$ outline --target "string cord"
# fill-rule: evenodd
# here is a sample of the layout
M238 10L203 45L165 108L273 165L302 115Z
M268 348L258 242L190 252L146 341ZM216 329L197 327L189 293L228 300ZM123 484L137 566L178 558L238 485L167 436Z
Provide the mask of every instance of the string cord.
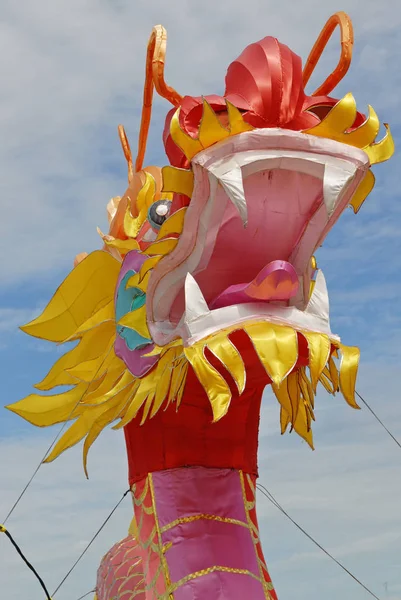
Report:
M378 422L387 433L390 436L400 449L401 449L401 444L398 440L392 433L378 416L369 405L365 399L356 391L355 393L362 402L371 413Z
M52 599L49 593L43 580L33 566L27 559L18 545L10 533L5 527L4 525L0 525L0 533L4 533L11 543L28 568L33 572L36 578L39 582L46 595L47 600L52 600Z
M93 589L89 591L85 594L79 597L77 600L82 600L91 594L96 592L96 589Z
M309 534L286 512L274 497L263 484L257 483L256 486L259 491L277 508L311 541L326 555L332 560L346 573L367 592L376 600L381 600L373 592L354 575L339 561L331 554Z
M53 593L53 598L64 583L91 546L105 526L112 516L117 509L131 490L128 489L109 514L101 526L94 535L90 541L77 559L64 577L59 584Z
M39 470L50 452L53 448L63 432L77 407L83 400L87 394L90 386L93 382L97 376L104 363L108 357L112 349L112 345L106 355L104 359L98 368L92 379L88 384L87 388L72 409L61 428L59 430L48 448L27 483L12 506L3 522L4 526L5 525L33 481Z

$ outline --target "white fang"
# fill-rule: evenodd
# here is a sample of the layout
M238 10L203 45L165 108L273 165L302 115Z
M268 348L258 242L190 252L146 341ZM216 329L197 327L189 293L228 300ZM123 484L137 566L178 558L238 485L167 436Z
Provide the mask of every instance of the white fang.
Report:
M240 166L221 175L216 175L226 193L238 211L245 228L247 226L248 216L247 206L243 184L242 171Z
M341 194L350 180L355 176L356 168L354 164L342 162L341 166L334 165L326 163L324 169L323 192L324 201L327 211L328 217L331 217L337 206Z
M185 321L188 323L193 321L210 313L208 306L200 288L193 276L189 273L187 273L185 281Z
M313 293L305 310L305 314L311 315L317 317L325 322L329 326L329 301L326 281L323 272L319 269L317 272Z

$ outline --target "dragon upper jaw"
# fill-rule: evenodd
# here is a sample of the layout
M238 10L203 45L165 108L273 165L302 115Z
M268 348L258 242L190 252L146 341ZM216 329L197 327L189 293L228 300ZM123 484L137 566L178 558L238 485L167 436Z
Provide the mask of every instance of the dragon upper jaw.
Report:
M310 283L313 273L310 258L347 206L370 166L367 154L361 150L345 144L292 131L276 129L264 129L241 134L225 140L198 154L192 161L195 184L191 202L186 215L183 231L177 246L151 274L147 297L148 326L155 342L161 346L180 336L187 345L225 327L230 327L250 320L273 321L331 335L328 316L327 290L321 275L317 279L314 295L309 302ZM270 301L235 304L211 310L214 300L228 288L244 282L249 283L266 264L277 259L289 263L298 277L298 290L294 297L281 302ZM286 243L277 233L287 227ZM281 212L280 205L286 201L286 209Z

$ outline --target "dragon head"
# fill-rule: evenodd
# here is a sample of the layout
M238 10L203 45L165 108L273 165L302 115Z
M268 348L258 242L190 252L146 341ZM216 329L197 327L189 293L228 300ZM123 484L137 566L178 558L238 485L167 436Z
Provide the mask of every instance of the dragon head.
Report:
M346 72L351 59L353 39L351 22L343 12L330 18L302 70L301 59L271 36L249 46L228 68L224 96L183 97L164 82L165 30L156 26L149 41L143 113L136 164L123 128L118 128L128 167L128 188L121 198L113 198L108 207L110 227L108 234L101 233L105 249L77 257L76 265L40 317L23 328L32 335L60 342L79 340L79 344L58 361L38 387L45 391L57 385L73 385L69 391L53 396L52 406L39 395L30 396L10 408L39 426L75 418L75 423L58 443L48 460L86 436L85 453L104 426L120 418L117 429L138 418L143 423L172 402L179 406L186 389L188 373L194 373L209 398L215 422L227 414L234 394L241 397L249 381L259 377L262 364L264 384L270 383L281 405L282 431L290 425L312 445L313 398L319 381L333 394L340 389L348 403L357 408L354 392L359 350L344 346L330 328L328 296L324 277L313 256L345 209L351 205L356 213L375 184L371 166L391 157L394 147L390 131L376 144L380 123L371 106L367 117L358 112L351 93L338 101L329 95ZM143 166L154 88L174 105L167 116L163 139L170 164L161 169ZM312 96L305 93L306 85L330 35L338 24L342 35L342 55L337 67Z

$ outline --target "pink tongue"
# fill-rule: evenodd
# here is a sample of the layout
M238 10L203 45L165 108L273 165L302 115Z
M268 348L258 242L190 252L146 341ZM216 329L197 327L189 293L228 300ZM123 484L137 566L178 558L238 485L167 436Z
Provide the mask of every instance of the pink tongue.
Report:
M251 283L232 285L221 293L212 303L210 308L214 309L235 304L280 300L284 301L289 299L297 293L299 285L298 278L295 269L290 263L280 260L275 260L265 266L254 279Z

